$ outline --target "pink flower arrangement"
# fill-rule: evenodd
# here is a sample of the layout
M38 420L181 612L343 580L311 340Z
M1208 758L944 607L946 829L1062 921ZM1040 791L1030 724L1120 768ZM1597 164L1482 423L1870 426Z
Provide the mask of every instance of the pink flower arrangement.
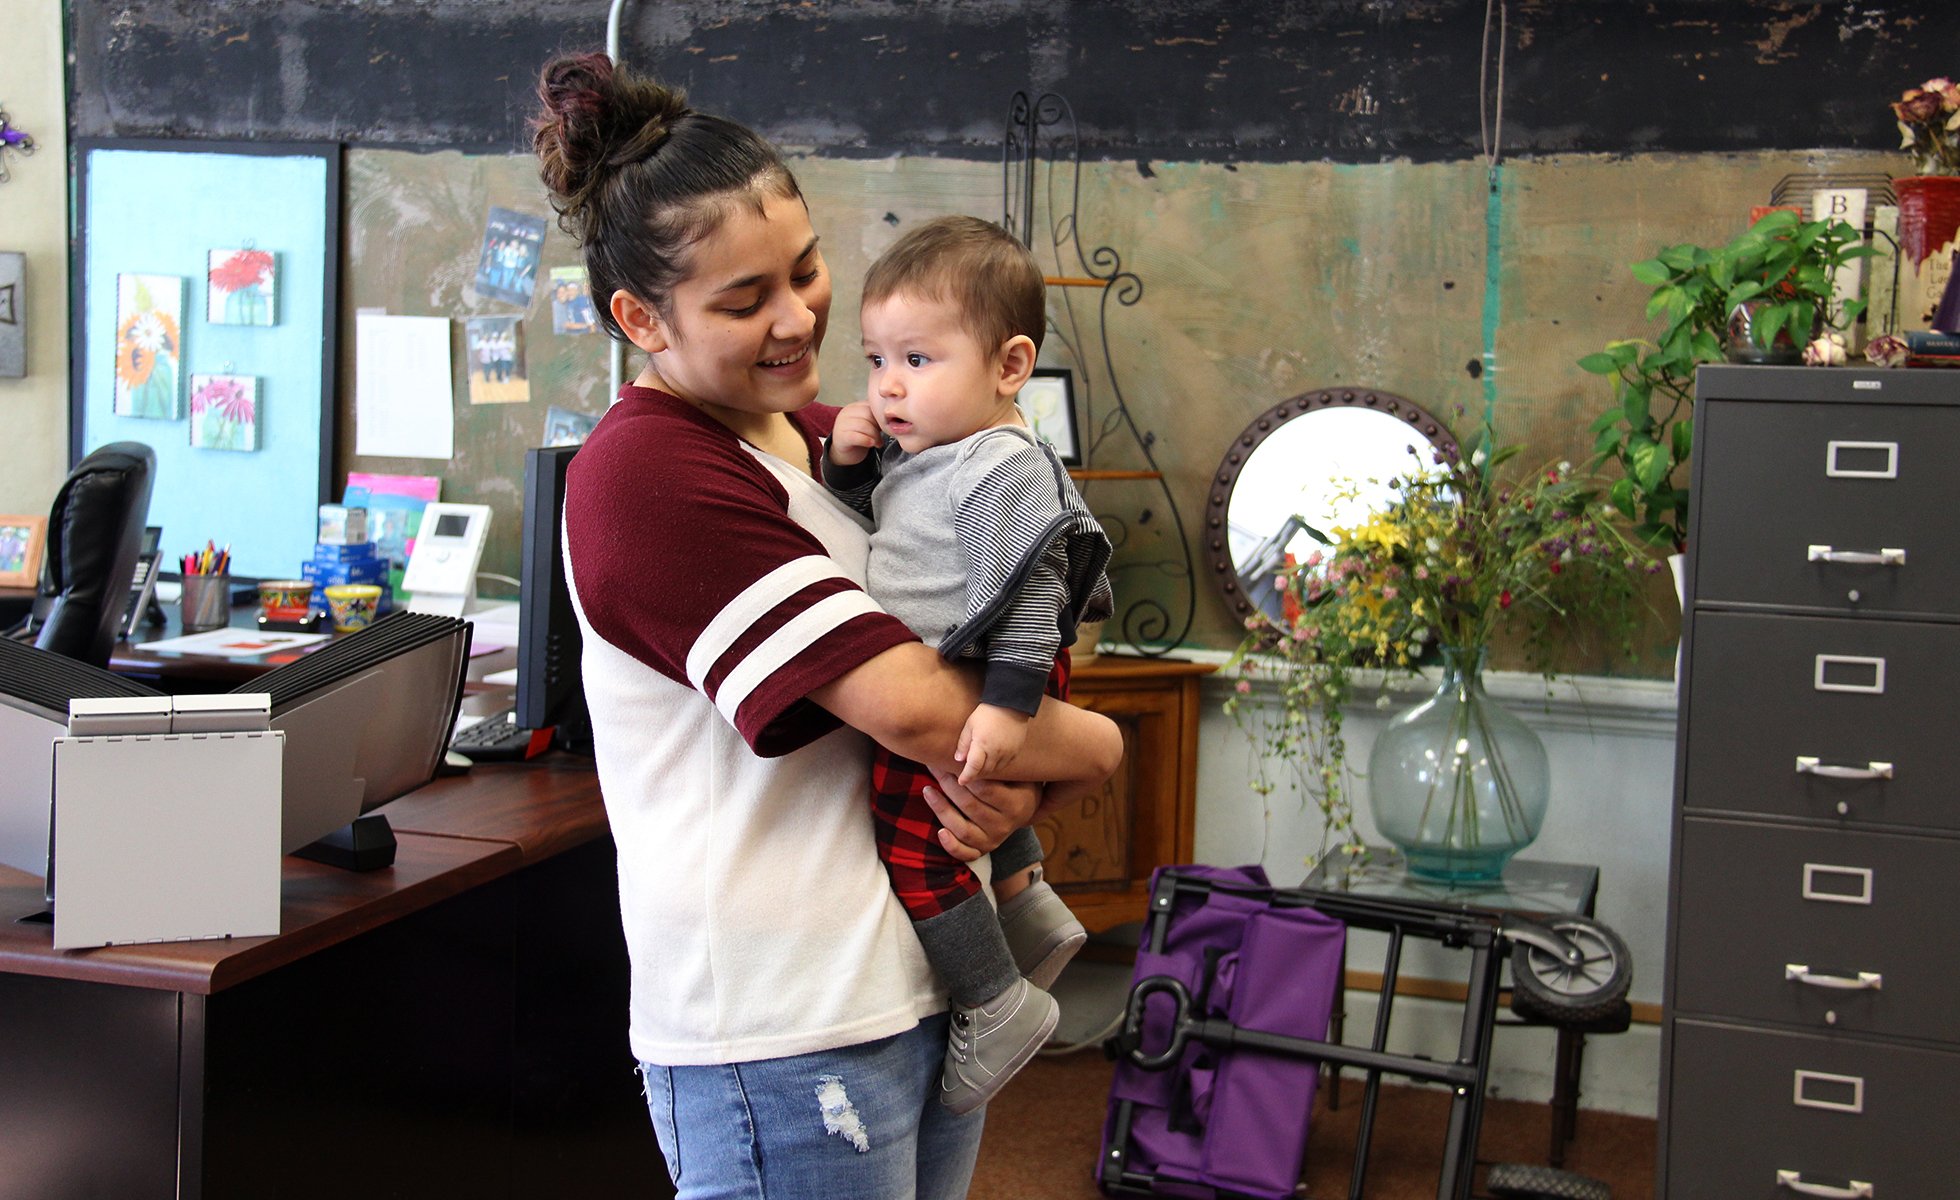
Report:
M1960 175L1960 86L1945 77L1937 77L1905 91L1900 100L1891 105L1902 136L1901 149L1911 152L1921 175Z

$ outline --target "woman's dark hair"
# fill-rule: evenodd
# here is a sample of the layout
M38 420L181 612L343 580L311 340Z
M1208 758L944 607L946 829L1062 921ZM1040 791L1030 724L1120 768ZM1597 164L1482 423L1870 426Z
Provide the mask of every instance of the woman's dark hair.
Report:
M606 55L597 52L557 58L543 68L538 89L542 110L532 121L534 148L561 227L582 244L591 295L599 321L612 337L625 338L610 310L610 297L621 288L639 297L672 322L671 290L687 276L689 248L716 229L733 203L747 202L759 213L768 195L802 198L799 186L773 147L745 126L688 108L681 93L614 65Z

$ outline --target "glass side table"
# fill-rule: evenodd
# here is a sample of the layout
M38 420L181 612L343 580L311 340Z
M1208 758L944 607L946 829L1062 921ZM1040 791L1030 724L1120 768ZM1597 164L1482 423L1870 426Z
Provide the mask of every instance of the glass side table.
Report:
M1371 846L1366 857L1328 856L1303 881L1302 888L1428 902L1444 906L1536 916L1573 915L1594 916L1600 869L1591 865L1512 859L1500 877L1491 880L1445 883L1411 875L1399 850Z
M1329 855L1305 878L1300 888L1419 902L1449 909L1464 909L1541 917L1565 915L1594 916L1600 872L1598 866L1512 858L1500 877L1488 880L1445 883L1411 875L1399 850L1371 846L1365 856ZM1549 1163L1562 1167L1565 1147L1574 1135L1585 1032L1557 1025ZM1329 1042L1342 1043L1345 1031L1346 958L1344 945L1341 967L1342 994L1330 1021ZM1339 1109L1340 1072L1329 1066L1327 1098L1329 1109ZM1528 1021L1507 1021L1500 1024L1540 1024ZM1385 1020L1378 1034L1386 1037Z

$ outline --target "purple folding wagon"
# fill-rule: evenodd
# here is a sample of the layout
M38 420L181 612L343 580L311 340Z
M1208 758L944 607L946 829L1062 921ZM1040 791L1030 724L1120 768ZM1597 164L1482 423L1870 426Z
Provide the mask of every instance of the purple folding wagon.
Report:
M1516 951L1524 973L1553 980L1575 1006L1591 1004L1603 986L1625 991L1625 962L1605 962L1611 982L1595 979L1602 960L1562 932L1527 919L1428 902L1271 886L1260 867L1178 866L1157 870L1122 1029L1109 1043L1117 1062L1096 1177L1105 1194L1185 1197L1194 1200L1286 1200L1297 1193L1318 1074L1323 1063L1360 1069L1366 1077L1349 1197L1362 1197L1380 1082L1384 1075L1444 1085L1452 1092L1437 1193L1440 1200L1470 1196L1504 958ZM1455 1058L1394 1054L1385 1049L1402 948L1408 937L1436 940L1471 954L1466 1000ZM1331 1044L1324 1040L1341 980L1343 944L1348 926L1386 932L1388 942L1373 1034L1367 1047ZM1503 1195L1603 1195L1600 1191L1501 1191Z

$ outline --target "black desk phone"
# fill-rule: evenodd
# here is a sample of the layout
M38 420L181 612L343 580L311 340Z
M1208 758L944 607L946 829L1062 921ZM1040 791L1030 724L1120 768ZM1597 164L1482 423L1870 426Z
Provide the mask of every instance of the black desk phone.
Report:
M133 574L121 628L124 639L133 638L144 625L163 625L167 619L154 594L160 556L160 526L146 526Z

